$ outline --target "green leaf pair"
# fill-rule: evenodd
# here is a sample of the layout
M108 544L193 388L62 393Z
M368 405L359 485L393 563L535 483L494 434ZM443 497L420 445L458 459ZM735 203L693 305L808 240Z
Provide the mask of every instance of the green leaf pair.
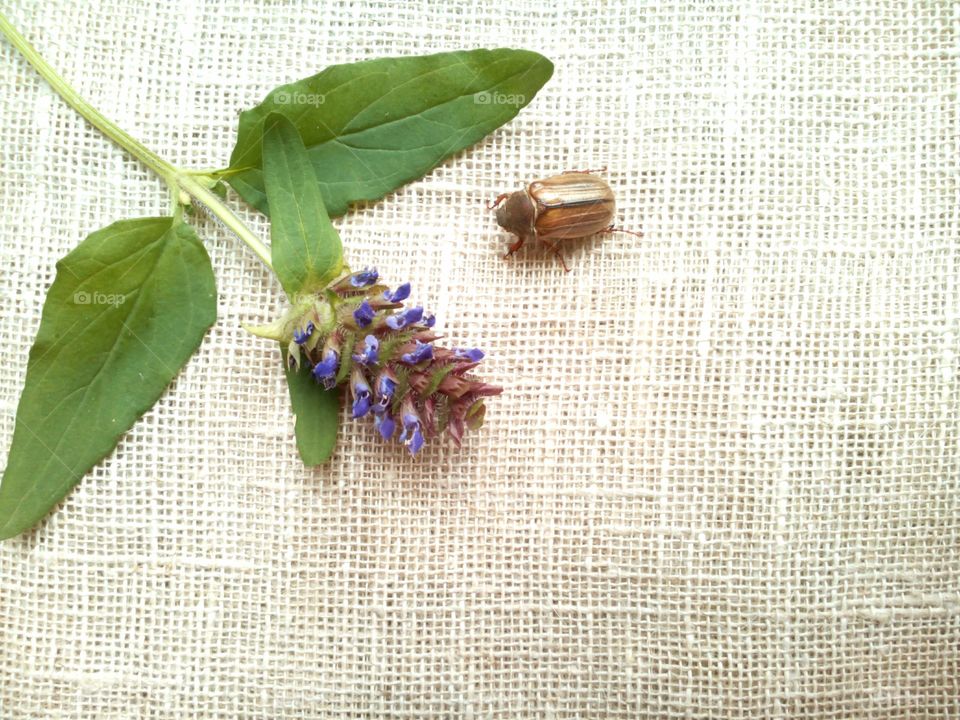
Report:
M501 49L448 53L422 57L382 59L331 67L315 76L276 89L258 106L242 114L230 167L219 173L249 202L271 216L272 264L288 297L317 291L343 271L342 247L328 215L341 215L352 201L375 200L418 177L515 116L552 74L552 65L543 57L527 51ZM0 489L0 540L20 534L42 518L156 401L199 344L216 317L215 283L210 261L197 235L177 216L120 221L94 232L57 264L57 276L46 297L39 332L32 347L11 446ZM308 466L325 461L334 448L340 406L337 391L325 391L313 382L308 368L286 369L300 455Z

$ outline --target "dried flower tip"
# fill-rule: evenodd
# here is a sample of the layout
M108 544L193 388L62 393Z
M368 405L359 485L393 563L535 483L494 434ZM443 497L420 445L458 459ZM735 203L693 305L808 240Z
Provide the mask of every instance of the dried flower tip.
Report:
M436 433L436 415L437 405L436 396L430 396L424 401L421 413L422 423L425 430L428 436L433 437Z
M410 283L404 283L398 287L393 291L387 290L383 292L383 297L391 303L400 303L409 297L411 290Z
M481 401L476 401L467 411L465 419L470 430L477 430L483 425L486 409L485 404Z
M376 313L368 301L365 298L360 305L353 311L353 317L358 327L363 328L369 326L375 317Z

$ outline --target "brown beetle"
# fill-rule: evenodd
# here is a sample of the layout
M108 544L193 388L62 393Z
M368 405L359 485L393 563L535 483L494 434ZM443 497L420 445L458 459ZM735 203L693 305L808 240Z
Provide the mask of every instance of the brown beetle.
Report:
M504 257L514 254L528 239L540 239L560 258L565 270L569 269L554 241L586 237L597 233L620 231L640 236L641 234L615 228L612 222L615 212L615 198L609 185L602 179L585 170L567 172L530 183L524 190L501 194L488 208L497 208L496 219L500 226L517 237Z

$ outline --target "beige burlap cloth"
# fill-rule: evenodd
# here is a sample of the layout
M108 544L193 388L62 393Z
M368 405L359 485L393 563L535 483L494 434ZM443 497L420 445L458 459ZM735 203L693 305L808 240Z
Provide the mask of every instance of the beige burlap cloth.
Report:
M275 347L244 333L239 323L266 321L284 308L281 290L250 252L212 220L196 223L213 259L220 294L218 322L171 389L37 531L0 545L0 715L4 718L795 718L952 718L960 715L960 206L958 201L960 6L951 2L455 2L331 3L119 0L112 2L4 2L10 18L89 100L159 153L183 166L223 166L234 143L237 114L276 85L332 64L377 56L504 45L539 50L557 64L552 82L514 122L421 180L338 221L350 263L375 266L393 283L409 280L452 343L487 349L485 378L506 388L489 406L487 425L457 452L435 443L416 459L379 441L368 423L344 423L339 450L328 467L302 469ZM85 125L5 42L0 44L0 446L6 455L27 357L56 261L90 232L116 219L167 212L170 203L161 182ZM507 242L483 202L540 175L606 164L623 225L645 232L568 244L569 275L541 246L501 261ZM243 215L264 238L267 225L249 210Z

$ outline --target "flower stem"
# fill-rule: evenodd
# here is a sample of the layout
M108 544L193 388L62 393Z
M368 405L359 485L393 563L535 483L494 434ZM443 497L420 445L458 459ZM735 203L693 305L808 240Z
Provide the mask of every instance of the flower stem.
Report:
M217 217L255 253L267 268L273 271L270 250L221 200L192 176L184 174L177 174L176 181L178 186L205 206Z
M182 190L204 205L257 254L260 260L272 271L270 251L258 237L215 195L196 179L197 173L178 169L145 146L103 115L75 91L44 59L7 19L4 15L0 12L0 31L59 95L70 106L94 127L153 171L165 181L177 198Z

